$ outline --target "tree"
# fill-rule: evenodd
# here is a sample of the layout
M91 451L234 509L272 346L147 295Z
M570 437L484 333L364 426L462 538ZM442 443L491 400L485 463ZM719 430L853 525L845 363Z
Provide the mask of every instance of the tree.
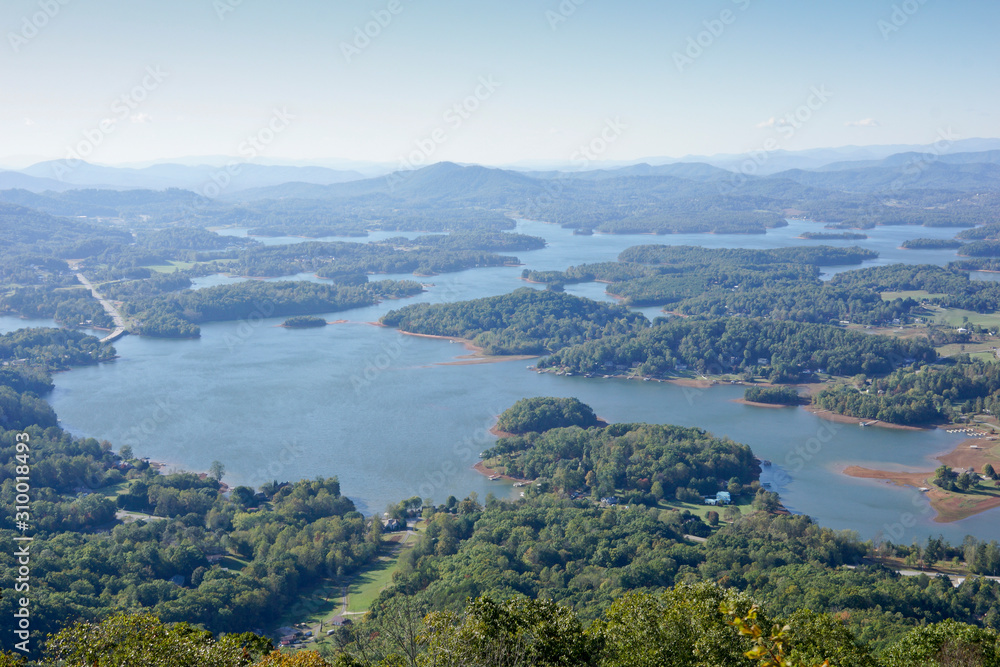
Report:
M146 667L200 667L207 665L222 667L245 667L249 658L254 659L273 651L273 643L250 633L226 635L216 640L211 633L197 629L185 623L166 625L152 614L119 613L99 623L81 622L64 629L52 636L46 647L46 655L52 660L64 660L73 665L142 665Z
M990 478L995 479L997 478L997 474L992 464L988 463L983 467L983 474Z
M119 455L122 460L127 461L132 460L134 457L132 446L128 445L122 445L119 450Z
M887 667L910 667L917 665L948 667L992 667L1000 664L1000 652L998 648L998 634L993 630L980 628L949 619L942 622L915 629L910 632L888 649L883 656L883 664Z
M221 481L225 473L225 468L223 464L218 460L214 460L211 464L209 470L209 476L217 481Z
M427 616L422 640L427 646L427 663L442 667L561 667L565 665L592 665L596 660L598 645L594 637L584 632L581 621L572 610L546 600L533 600L521 597L502 602L480 597L468 603L462 615L446 612L433 612Z

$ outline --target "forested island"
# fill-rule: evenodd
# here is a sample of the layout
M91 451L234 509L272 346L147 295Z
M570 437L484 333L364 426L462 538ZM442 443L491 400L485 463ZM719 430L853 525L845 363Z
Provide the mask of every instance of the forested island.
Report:
M809 240L863 240L869 238L866 234L855 232L803 232L798 238Z
M316 328L326 326L327 324L326 320L322 318L311 316L295 316L285 320L282 326L288 328Z
M555 292L521 288L509 294L464 302L440 304L416 304L391 311L381 318L381 323L409 332L467 339L490 355L542 354L570 345L648 326L646 318L623 307L599 303L591 300Z
M943 249L958 249L965 245L963 241L956 239L938 239L918 238L904 241L900 246L905 249L924 250Z

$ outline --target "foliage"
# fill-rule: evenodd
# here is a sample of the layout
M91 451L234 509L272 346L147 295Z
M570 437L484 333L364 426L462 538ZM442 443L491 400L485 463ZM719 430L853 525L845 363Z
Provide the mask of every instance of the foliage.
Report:
M747 388L745 392L744 399L751 402L780 405L795 405L803 402L797 390L790 387L762 387L755 386Z
M549 429L576 426L586 429L597 425L598 421L592 409L587 405L574 398L539 397L522 399L506 410L499 416L497 426L499 430L507 433L520 434L545 431Z
M230 634L217 639L211 634L184 623L166 625L150 613L135 614L120 613L98 623L81 622L59 631L48 641L46 653L50 658L65 662L68 667L87 667L100 664L111 664L123 667L202 667L209 665L220 667L249 667L262 654L273 648L269 641L250 634Z
M463 302L442 304L417 304L391 311L381 318L381 323L411 332L472 339L474 343L490 354L537 354L617 333L624 333L645 327L649 324L641 314L633 313L624 308L556 292L521 288L509 294Z
M728 318L711 320L678 319L629 334L611 336L562 350L538 362L538 368L564 368L583 373L604 373L631 369L643 376L664 377L676 372L682 364L703 373L719 374L744 371L769 365L771 380L781 382L798 381L809 371L823 371L834 375L885 374L904 363L933 361L937 355L928 341L868 335L834 326L748 318Z
M904 241L901 245L902 248L919 250L940 249L957 249L963 247L963 242L956 239L940 239L918 238Z
M498 457L507 474L526 479L545 478L567 493L588 487L596 498L612 496L619 490L631 497L629 501L655 505L658 500L651 493L653 483L660 483L660 497L672 497L679 488L697 489L696 498L725 489L729 480L735 478L742 484L749 484L758 478L760 470L749 448L728 440L714 438L701 429L644 424L612 424L602 429L556 428L539 433L501 439L496 445L483 453L484 458Z

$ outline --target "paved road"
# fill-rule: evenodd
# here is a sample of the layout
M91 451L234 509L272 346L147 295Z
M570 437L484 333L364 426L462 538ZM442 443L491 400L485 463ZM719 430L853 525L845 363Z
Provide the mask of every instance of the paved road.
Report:
M127 330L125 320L115 305L100 294L96 288L83 273L77 273L77 278L86 288L90 290L95 299L99 301L109 316L111 316L116 327L113 332L101 340L102 343L114 341L126 334Z

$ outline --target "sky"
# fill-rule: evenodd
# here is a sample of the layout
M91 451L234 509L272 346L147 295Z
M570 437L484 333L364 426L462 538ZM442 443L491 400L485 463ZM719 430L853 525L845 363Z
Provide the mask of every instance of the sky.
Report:
M193 156L224 155L265 161L342 159L392 163L409 168L444 160L498 165L547 161L585 163L645 158L855 145L933 143L943 131L962 138L1000 136L1000 39L1000 4L993 0L837 0L308 0L5 0L0 29L0 165L66 158L113 164Z

